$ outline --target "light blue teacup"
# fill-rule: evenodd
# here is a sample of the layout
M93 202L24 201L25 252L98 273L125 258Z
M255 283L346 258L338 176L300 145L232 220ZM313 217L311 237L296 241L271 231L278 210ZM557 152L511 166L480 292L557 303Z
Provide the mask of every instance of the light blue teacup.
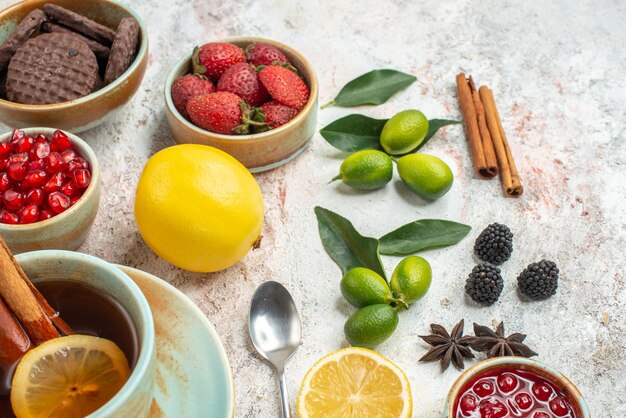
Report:
M50 280L70 280L82 282L117 300L128 313L134 324L139 343L139 356L128 380L119 392L107 403L88 417L91 418L127 417L144 418L148 416L153 398L156 370L156 356L154 323L149 304L139 288L128 275L109 263L93 256L75 252L56 250L44 250L17 254L16 259L30 279L35 284Z

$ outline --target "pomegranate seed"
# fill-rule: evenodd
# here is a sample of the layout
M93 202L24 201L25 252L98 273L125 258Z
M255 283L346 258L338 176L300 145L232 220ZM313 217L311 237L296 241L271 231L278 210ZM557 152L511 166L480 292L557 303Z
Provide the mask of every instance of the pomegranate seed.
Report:
M30 152L30 158L33 159L42 159L47 157L50 153L50 144L47 142L36 142Z
M495 390L493 383L487 380L481 380L474 385L473 390L479 397L483 398L494 393L494 388Z
M551 412L558 416L563 416L567 415L570 411L569 410L568 403L564 397L559 395L550 401L549 406Z
M34 170L27 173L22 182L21 187L25 189L30 189L42 186L47 182L47 173L43 170Z
M73 182L69 181L63 185L60 190L60 192L66 195L71 197L75 195L77 192L77 186L74 185Z
M10 189L5 191L3 195L3 199L5 207L10 210L15 211L19 210L23 207L24 203L24 196L20 193L16 191Z
M30 136L26 136L20 139L15 143L14 152L19 153L26 153L30 151L33 147L35 143L35 139Z
M55 130L53 134L51 145L55 145L60 151L68 150L72 148L72 144L71 142L65 133L59 130Z
M80 157L77 157L68 163L68 171L71 172L82 168L90 170L89 169L89 163L84 159Z
M0 192L4 192L10 188L12 184L12 182L10 178L6 172L2 172L4 173L0 173Z
M89 170L85 169L81 169L73 172L72 175L74 184L79 188L87 188L89 185L91 180L91 176Z
M7 142L3 142L5 143L0 143L0 159L4 159L8 157L13 151L14 146Z
M44 193L42 189L40 188L33 188L27 193L26 198L27 202L31 204L40 205L43 201L44 197Z
M501 418L506 417L509 413L507 408L501 400L493 398L482 400L479 407L482 418Z
M20 221L17 215L13 213L2 210L1 212L0 210L0 223L9 224L16 224Z
M45 209L41 209L39 213L39 221L41 221L49 219L53 217L54 215L55 214L48 209L44 208Z
M42 134L38 134L35 138L35 143L49 143L49 142L46 136Z
M533 402L531 396L527 393L522 392L515 395L514 399L519 408L523 410L529 409L532 405Z
M48 181L44 186L43 189L44 192L49 193L55 192L60 190L60 189L66 181L67 177L64 173L55 173Z
M37 221L39 217L39 210L37 205L28 205L20 211L19 220L20 218L20 223L25 224L33 223Z
M77 155L75 151L70 149L71 150L66 150L61 153L61 156L64 162L68 163L69 162L75 158L77 157Z
M30 161L28 162L28 166L27 166L29 171L36 170L44 170L46 169L46 165L44 160L40 159L35 159L37 160Z
M469 416L472 412L476 410L478 405L478 401L476 397L470 394L465 394L461 399L459 404L461 411L464 415Z
M9 167L7 166L10 164L10 160L7 158L5 159L0 160L0 170L4 170Z
M21 162L17 163L14 163L10 164L7 171L9 175L12 179L16 181L20 181L24 179L27 173L27 166L25 162Z
M540 383L535 383L532 387L532 392L535 398L540 401L547 402L550 398L553 392L553 390L548 384L539 382Z
M9 142L14 143L25 136L25 132L19 129L14 129L12 132Z
M14 163L23 162L27 162L29 159L28 153L17 153L19 154L14 154L9 157L9 165Z
M58 152L51 152L46 160L47 166L47 171L50 173L54 173L63 171L66 169L67 165L63 160L61 156Z
M64 194L60 192L52 192L48 197L48 203L52 211L58 214L66 210L70 207L70 198Z
M513 375L509 373L504 373L499 375L497 379L497 384L499 388L502 392L507 393L512 392L516 388L518 383L518 379Z
M547 413L543 412L536 412L533 416L532 418L551 418Z

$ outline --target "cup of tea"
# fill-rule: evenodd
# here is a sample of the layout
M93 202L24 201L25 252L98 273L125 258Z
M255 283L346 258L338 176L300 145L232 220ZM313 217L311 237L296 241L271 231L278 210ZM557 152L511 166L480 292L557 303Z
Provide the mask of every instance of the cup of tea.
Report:
M18 254L16 259L28 277L75 333L93 335L111 340L120 348L127 358L130 369L130 376L120 390L106 403L88 416L92 418L129 417L144 418L148 416L152 404L156 371L156 356L154 323L149 304L139 288L128 275L109 263L93 256L75 252L56 250L45 250Z

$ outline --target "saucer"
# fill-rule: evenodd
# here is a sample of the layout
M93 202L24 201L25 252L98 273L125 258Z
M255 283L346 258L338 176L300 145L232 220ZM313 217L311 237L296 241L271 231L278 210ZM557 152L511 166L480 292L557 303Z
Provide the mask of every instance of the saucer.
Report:
M218 418L230 418L234 416L234 384L228 359L219 337L212 325L196 305L180 291L158 277L134 268L123 266L117 266L132 278L142 291L149 302L154 317L157 348L157 373L155 395L149 418L207 417Z

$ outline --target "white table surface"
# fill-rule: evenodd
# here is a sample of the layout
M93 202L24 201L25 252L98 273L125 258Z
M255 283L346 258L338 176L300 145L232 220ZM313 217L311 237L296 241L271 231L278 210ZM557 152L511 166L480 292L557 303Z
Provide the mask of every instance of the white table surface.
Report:
M236 385L236 417L271 417L279 414L278 388L273 371L254 351L247 334L247 309L256 285L273 278L290 288L302 316L304 339L287 368L292 406L303 374L321 356L346 345L342 325L353 310L339 295L340 271L325 253L319 239L313 208L316 204L344 214L366 235L378 236L414 219L439 217L471 224L474 230L458 246L423 253L434 269L433 285L427 296L401 315L397 331L379 350L406 371L412 386L415 417L441 417L447 391L459 373L452 367L441 376L438 363L417 364L428 348L417 336L427 332L432 321L449 327L464 317L468 333L472 321L491 326L504 319L507 331L528 333L527 343L541 355L537 358L559 369L578 386L587 399L594 418L622 418L626 416L626 364L625 193L626 55L624 51L626 4L622 0L582 1L368 1L246 1L126 0L146 22L150 33L151 62L140 90L117 118L81 135L95 150L102 165L103 195L95 225L81 251L153 273L183 290L204 312L220 333L230 359ZM320 82L320 102L329 101L347 81L372 69L389 67L407 71L419 77L415 84L382 106L353 109L330 108L319 112L319 128L348 113L359 112L375 117L388 117L405 108L418 108L431 118L460 118L453 78L460 70L474 75L476 82L492 87L526 190L520 199L504 199L498 180L484 181L474 177L464 132L460 126L449 127L437 135L423 151L442 157L455 173L455 184L447 195L434 203L425 203L406 189L396 177L384 190L360 194L327 181L335 175L343 156L316 134L304 154L283 167L256 176L266 202L262 245L234 267L216 274L193 274L178 269L157 257L143 242L136 228L132 211L136 183L148 156L173 144L164 113L163 84L169 69L195 45L235 35L262 36L282 41L301 51L314 64ZM502 266L506 286L500 299L493 307L481 308L467 304L463 291L466 276L475 264L472 249L474 239L487 224L498 221L510 225L515 235L513 258ZM516 294L516 276L528 263L545 258L555 260L562 271L558 294L546 302L522 303ZM390 273L400 258L383 257L384 264ZM0 0L3 8L13 1Z

